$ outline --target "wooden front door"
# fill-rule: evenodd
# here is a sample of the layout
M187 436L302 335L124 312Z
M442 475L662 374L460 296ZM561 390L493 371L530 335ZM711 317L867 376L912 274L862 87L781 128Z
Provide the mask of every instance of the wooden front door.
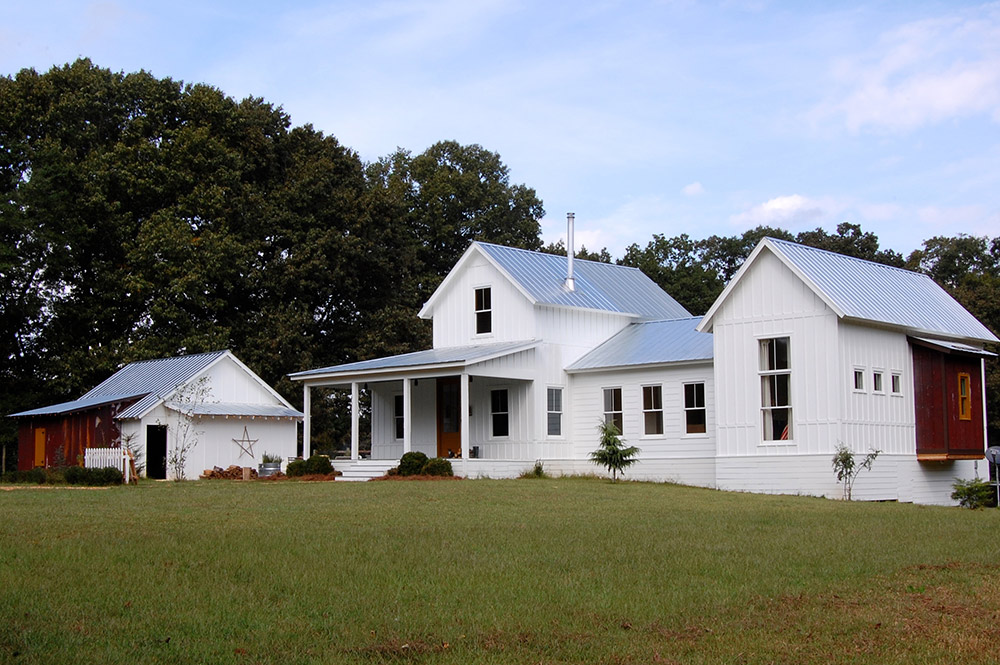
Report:
M459 457L461 453L461 406L459 377L446 377L436 379L437 387L437 456L442 458Z
M44 467L45 465L46 428L36 428L34 431L34 467Z

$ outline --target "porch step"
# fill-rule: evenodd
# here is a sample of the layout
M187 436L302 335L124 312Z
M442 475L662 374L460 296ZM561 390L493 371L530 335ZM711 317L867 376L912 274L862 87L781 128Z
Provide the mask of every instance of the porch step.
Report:
M337 460L333 460L334 467L341 471L343 475L336 478L337 481L354 482L362 482L385 475L388 470L393 467L398 465L398 461L388 460L360 460L352 462L342 460L338 466Z

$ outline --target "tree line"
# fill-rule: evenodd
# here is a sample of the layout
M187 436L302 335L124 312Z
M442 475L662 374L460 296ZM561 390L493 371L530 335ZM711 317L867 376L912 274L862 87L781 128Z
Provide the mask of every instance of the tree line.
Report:
M76 398L128 362L228 347L293 403L301 403L300 389L286 379L289 372L429 347L430 327L414 315L472 240L566 253L559 245L542 246L539 222L545 211L533 188L513 183L500 156L481 147L443 140L417 155L403 149L370 163L311 125L292 126L287 113L260 98L234 100L216 88L155 77L146 72L116 73L83 59L41 74L29 69L0 79L0 348L0 415ZM761 236L770 235L928 272L993 329L1000 329L1000 238L934 238L907 259L878 247L878 238L854 225L841 225L833 236L819 229L793 237L780 229L757 228L740 236L699 239L655 235L646 248L633 244L617 262L639 267L694 313L703 313ZM347 428L338 409L317 405L316 446L336 447ZM1 418L0 439L10 451L16 446L16 422ZM611 262L607 250L576 255Z

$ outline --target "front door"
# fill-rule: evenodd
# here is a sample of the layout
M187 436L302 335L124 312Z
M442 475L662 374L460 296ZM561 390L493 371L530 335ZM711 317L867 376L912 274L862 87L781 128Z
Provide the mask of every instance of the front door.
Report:
M146 474L149 479L166 479L167 475L167 427L159 425L148 425L146 432L147 456L147 465Z
M34 467L45 467L46 428L37 428L33 431L35 432L34 449Z
M442 458L459 457L461 453L461 419L460 388L459 377L437 378L437 456Z

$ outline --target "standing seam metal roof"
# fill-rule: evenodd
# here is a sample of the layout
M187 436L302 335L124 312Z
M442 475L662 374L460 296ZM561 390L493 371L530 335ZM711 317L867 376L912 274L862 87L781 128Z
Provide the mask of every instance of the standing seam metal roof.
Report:
M682 362L711 361L714 357L713 334L695 331L702 317L691 317L675 320L639 322L631 324L566 368L570 372L598 369Z
M481 242L476 242L477 246L498 265L538 303L557 306L574 307L635 315L645 319L673 319L691 316L689 312L654 282L637 268L578 259L574 259L575 290L569 292L565 287L568 264L567 256L554 255Z
M987 341L999 341L990 331L931 278L926 275L769 237L767 242L798 269L848 317L949 336Z

